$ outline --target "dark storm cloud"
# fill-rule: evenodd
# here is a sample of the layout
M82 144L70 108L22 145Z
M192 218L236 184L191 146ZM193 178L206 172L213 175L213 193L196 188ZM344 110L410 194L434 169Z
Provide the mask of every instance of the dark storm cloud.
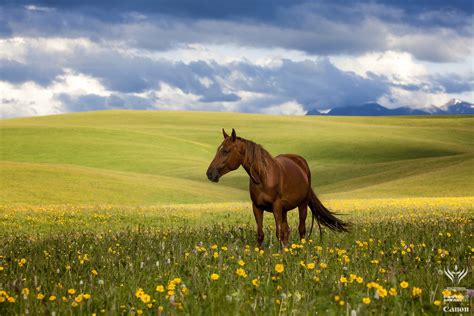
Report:
M90 94L77 96L73 96L63 93L59 94L54 97L63 104L62 110L69 112L77 112L97 110L116 109L149 109L153 108L153 100L146 98L124 94L119 95L115 94L111 94L110 96L102 96L94 94Z
M381 77L363 78L353 73L342 71L336 67L327 59L322 59L316 62L310 61L295 62L284 59L279 67L264 67L243 63L233 65L232 69L243 75L232 81L232 85L238 90L250 91L260 93L266 93L274 97L279 97L283 101L295 100L307 109L316 108L322 109L341 106L353 102L357 104L376 100L389 91L389 83Z
M87 15L97 16L103 19L124 18L120 13L129 12L138 12L144 14L163 14L177 17L194 19L249 20L256 20L271 23L279 24L283 21L290 23L290 19L285 19L285 13L297 10L308 9L316 10L324 15L336 20L349 20L356 21L364 12L346 9L362 6L372 8L371 14L375 5L384 5L386 9L377 14L387 19L405 19L416 23L420 21L413 21L413 17L428 12L454 12L468 14L472 14L474 10L471 0L453 0L449 1L441 0L398 1L386 0L377 1L369 0L350 1L344 0L328 0L322 1L294 0L290 1L282 0L244 0L234 1L208 0L199 1L191 0L137 0L131 1L107 0L103 1L87 0L72 0L68 1L56 0L20 0L10 1L6 0L7 5L17 5L29 6L34 5L38 7L53 8L69 11L83 12ZM403 16L390 14L389 10L403 12ZM296 25L299 21L292 21Z
M52 83L55 78L63 72L61 68L53 66L49 66L49 63L45 63L44 65L38 64L25 64L14 61L0 59L0 81L6 81L11 83L16 84L22 83L28 81L32 81L42 86L46 86Z
M460 60L472 51L466 40L473 35L471 22L473 11L469 1L418 1L414 3L391 1L376 2L372 1L236 1L151 1L41 1L7 2L3 9L5 18L4 28L9 34L29 36L87 37L97 42L118 41L132 47L153 50L164 50L191 43L220 44L232 44L257 47L279 47L298 50L315 55L328 55L341 54L356 55L371 51L398 50L410 52L419 59L439 62ZM393 37L402 37L402 41L394 41ZM406 35L419 35L413 38Z
M432 83L434 92L438 92L439 91L449 93L459 93L470 92L474 91L474 72L467 76L463 76L456 74L453 73L441 75L431 76L429 80Z

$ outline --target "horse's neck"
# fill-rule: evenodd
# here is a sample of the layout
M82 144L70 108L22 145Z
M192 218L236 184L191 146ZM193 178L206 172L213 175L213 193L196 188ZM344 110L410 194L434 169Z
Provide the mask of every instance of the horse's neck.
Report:
M251 159L245 159L244 163L242 165L245 170L252 180L253 182L263 184L266 182L266 178L267 174L263 172L262 168L258 168L254 165L259 162L257 162ZM275 163L275 161L271 154L267 152L264 156L265 161L264 168L267 169L271 168L271 165Z

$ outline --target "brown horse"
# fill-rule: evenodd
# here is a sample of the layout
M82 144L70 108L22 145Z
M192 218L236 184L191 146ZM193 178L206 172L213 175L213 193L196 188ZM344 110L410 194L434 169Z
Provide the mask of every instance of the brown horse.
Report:
M234 128L230 136L223 130L224 140L217 150L216 154L207 171L207 176L210 181L217 182L225 174L238 168L242 165L250 177L249 186L250 194L253 205L253 210L257 226L257 242L260 247L264 238L263 225L263 211L273 212L276 225L276 237L284 246L288 246L289 230L287 219L287 212L297 207L299 211L299 234L301 239L305 238L306 228L307 207L309 206L312 212L312 222L310 235L316 218L320 229L322 224L335 231L347 231L348 224L340 220L319 201L311 187L311 175L309 167L304 157L292 154L285 154L274 157L261 146L249 140L237 137Z

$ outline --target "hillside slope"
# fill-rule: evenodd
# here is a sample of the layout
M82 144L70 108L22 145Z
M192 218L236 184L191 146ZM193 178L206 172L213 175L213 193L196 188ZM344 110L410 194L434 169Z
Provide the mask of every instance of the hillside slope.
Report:
M474 168L474 117L293 117L224 113L140 111L100 111L51 116L4 120L0 121L1 153L0 199L3 203L52 204L56 203L89 204L108 203L112 204L145 205L167 203L192 203L248 200L248 177L242 169L226 176L217 184L208 182L205 176L206 169L222 139L221 128L236 128L238 135L261 144L274 155L281 153L297 153L307 158L313 173L313 186L325 199L427 196L470 196L474 190L473 172Z

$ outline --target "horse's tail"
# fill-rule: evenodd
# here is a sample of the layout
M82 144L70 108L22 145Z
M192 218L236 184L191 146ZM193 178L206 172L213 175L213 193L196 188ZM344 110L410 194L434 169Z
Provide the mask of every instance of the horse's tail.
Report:
M325 226L334 231L343 232L348 232L349 223L343 221L335 217L336 214L327 209L320 201L317 197L313 190L311 189L309 204L308 204L311 210L312 214L312 222L310 230L309 237L311 235L314 223L314 219L316 218L320 231L320 235L322 235L321 224Z

